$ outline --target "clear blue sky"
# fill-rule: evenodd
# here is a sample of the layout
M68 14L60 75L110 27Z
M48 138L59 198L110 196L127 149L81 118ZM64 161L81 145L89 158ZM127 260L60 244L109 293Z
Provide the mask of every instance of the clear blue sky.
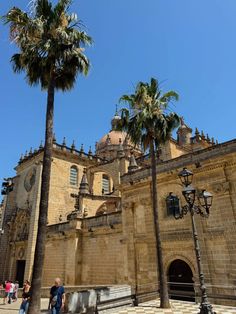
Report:
M79 78L76 87L72 92L64 94L60 93L56 96L55 129L59 143L65 135L69 145L74 138L78 147L83 143L87 149L109 130L111 117L121 94L131 92L139 79L145 81L154 76L163 82L163 89L175 89L180 95L180 100L176 105L176 111L183 116L190 126L202 129L222 142L235 137L235 122L236 110L234 93L236 85L236 0L90 0L74 0L73 9L88 27L88 31L94 39L94 46L87 51L92 63L92 68L88 78ZM13 168L17 163L22 152L38 146L44 135L44 127L46 94L38 88L32 88L27 85L23 76L14 74L9 63L10 56L16 51L15 45L9 43L7 27L0 25L0 44L1 48L0 67L1 93L0 115L1 120L0 177L15 175ZM0 16L14 5L27 10L27 0L7 0L0 3Z

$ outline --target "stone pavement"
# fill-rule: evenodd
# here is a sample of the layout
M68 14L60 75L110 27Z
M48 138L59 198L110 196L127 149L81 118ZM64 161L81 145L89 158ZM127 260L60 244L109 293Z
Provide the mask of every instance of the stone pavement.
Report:
M18 302L13 302L13 303L9 305L10 304L3 305L2 299L0 299L0 314L17 314L19 313L20 303L21 305L21 300L16 301ZM41 308L45 310L47 309L48 305L48 299L42 299L41 302Z
M120 314L195 314L199 313L198 309L199 305L194 303L179 301L171 301L172 309L163 310L158 308L160 302L156 301L151 301L140 304L138 307L128 307L120 309L113 309L101 312L101 313ZM0 301L0 314L17 314L19 310L20 300L10 305L4 305ZM216 305L213 306L215 312L218 314L236 314L236 307L231 307ZM42 299L41 304L42 311L43 310L47 309L48 303L48 299Z
M140 304L138 307L133 307L118 309L114 309L101 312L101 313L112 314L195 314L199 313L199 304L191 303L192 302L176 301L171 301L171 309L164 310L158 308L159 304L159 301L151 301ZM216 313L217 314L236 314L236 307L231 307L216 305L214 305L213 308Z

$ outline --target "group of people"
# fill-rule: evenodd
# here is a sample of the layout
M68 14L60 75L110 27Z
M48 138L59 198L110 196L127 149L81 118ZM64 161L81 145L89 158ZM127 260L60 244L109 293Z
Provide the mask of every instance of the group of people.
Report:
M11 304L13 302L17 301L18 297L18 293L19 285L18 281L13 282L8 280L7 282L6 280L2 286L2 289L3 287L5 291L4 300L3 298L3 302L5 305L7 301L8 304Z
M59 314L62 310L63 312L65 301L65 290L61 282L60 278L56 278L54 284L51 288L50 291L49 306L49 310L51 310L51 314ZM5 284L4 289L5 287L5 293L4 304L6 304L6 300L9 304L13 301L16 301L18 297L19 282L14 283L10 281L6 281ZM31 285L30 283L27 279L24 283L22 293L22 301L20 307L19 314L27 314L29 306L29 304L31 296Z

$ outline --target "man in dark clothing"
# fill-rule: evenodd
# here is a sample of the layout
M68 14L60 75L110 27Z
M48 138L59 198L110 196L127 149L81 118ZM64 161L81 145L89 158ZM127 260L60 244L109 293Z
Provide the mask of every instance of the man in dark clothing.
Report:
M61 284L61 282L60 278L57 278L56 277L54 286L51 287L50 292L50 301L51 313L54 314L59 314L61 310L63 310L65 302L65 292L64 288Z

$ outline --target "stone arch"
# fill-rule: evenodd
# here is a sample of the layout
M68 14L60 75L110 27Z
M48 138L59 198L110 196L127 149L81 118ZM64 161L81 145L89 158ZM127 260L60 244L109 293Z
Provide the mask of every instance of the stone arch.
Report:
M172 262L177 259L183 260L184 262L188 264L191 269L192 273L193 273L193 277L195 278L197 274L197 271L195 263L194 258L191 258L185 254L176 253L172 253L172 254L167 255L165 260L164 267L166 274Z
M105 195L112 194L113 190L114 192L115 183L113 177L111 173L105 169L100 168L90 173L90 177L92 190L94 195ZM104 187L103 185L105 181L105 177L108 185L108 190L104 191Z
M99 216L105 214L107 214L115 212L118 210L119 210L119 202L118 204L117 200L108 200L110 201L106 201L102 203L96 211L96 214L94 215Z
M168 280L169 293L171 298L180 300L189 301L195 301L195 285L194 287L195 280L195 276L196 272L195 267L191 260L187 257L181 254L176 254L166 263L165 267Z

